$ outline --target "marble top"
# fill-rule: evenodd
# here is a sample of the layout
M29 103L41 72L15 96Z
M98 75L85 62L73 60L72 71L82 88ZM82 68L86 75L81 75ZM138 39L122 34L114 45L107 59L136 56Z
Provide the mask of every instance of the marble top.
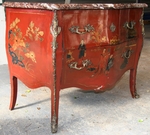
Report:
M7 7L18 8L26 8L39 9L56 10L63 10L80 9L117 9L134 8L142 8L147 7L147 4L143 3L132 3L124 4L120 3L116 4L106 4L102 3L104 4L99 3L91 4L60 4L44 3L38 3L22 2L5 2L4 1L3 6Z

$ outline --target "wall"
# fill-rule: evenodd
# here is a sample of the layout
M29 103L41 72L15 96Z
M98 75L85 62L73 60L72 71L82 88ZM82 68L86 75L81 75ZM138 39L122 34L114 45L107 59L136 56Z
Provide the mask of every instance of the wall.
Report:
M7 61L5 49L5 20L4 7L0 6L0 65L5 64L7 64Z

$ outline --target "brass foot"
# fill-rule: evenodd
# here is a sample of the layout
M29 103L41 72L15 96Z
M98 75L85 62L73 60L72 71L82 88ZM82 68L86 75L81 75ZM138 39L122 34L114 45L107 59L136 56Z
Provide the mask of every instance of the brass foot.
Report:
M51 127L51 131L52 133L56 133L57 131L57 125L53 125L52 123Z
M54 133L58 132L57 131L58 125L56 121L58 121L55 119L57 119L55 115L53 116L52 117L51 128L51 132Z
M136 93L135 94L135 99L141 98L140 97L140 95Z

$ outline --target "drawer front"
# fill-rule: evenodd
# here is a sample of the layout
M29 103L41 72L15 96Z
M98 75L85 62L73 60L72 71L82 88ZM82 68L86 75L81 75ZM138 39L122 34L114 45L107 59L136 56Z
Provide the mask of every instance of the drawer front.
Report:
M68 49L72 49L77 48L77 47L81 42L83 39L87 46L96 46L112 44L117 44L119 40L119 29L116 27L119 26L119 10L74 10L72 11L64 11L63 14L63 19L64 27L63 25L64 39L64 48Z
M113 87L118 80L124 73L126 71L133 68L135 55L136 53L137 43L138 37L143 33L139 33L141 26L140 21L142 13L142 9L122 9L118 10L79 10L67 11L63 12L64 27L63 32L66 34L63 34L64 44L64 55L63 68L64 66L63 75L63 80L64 87L70 86L74 86L79 87L85 89L98 89L102 90Z
M125 42L121 44L112 46L108 46L96 47L86 48L86 50L79 49L79 50L75 49L71 49L66 51L65 54L65 58L63 64L64 69L63 72L63 81L64 87L70 86L75 87L86 89L104 90L107 89L112 88L118 80L123 74L123 73L129 69L133 68L135 55L136 53L136 40L131 41L133 42ZM84 56L80 58L81 52L85 55Z
M80 10L64 11L63 14L63 28L64 38L63 36L64 42L64 48L67 49L77 49L77 48L81 43L83 40L85 45L89 47L95 46L110 45L115 45L138 37L139 31L139 27L141 30L141 26L140 21L142 13L142 9L125 9L115 10L111 9L113 10Z

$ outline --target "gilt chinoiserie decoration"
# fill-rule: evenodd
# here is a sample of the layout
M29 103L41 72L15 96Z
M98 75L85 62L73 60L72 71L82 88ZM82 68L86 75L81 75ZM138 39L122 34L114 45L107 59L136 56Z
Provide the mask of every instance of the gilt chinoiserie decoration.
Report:
M86 90L92 90L98 92L105 91L114 87L121 77L126 71L130 70L130 90L133 98L139 98L135 87L136 81L136 76L137 66L143 43L144 26L142 18L143 16L143 7L148 6L145 4L71 4L60 4L38 3L17 3L5 2L4 5L6 9L6 50L10 74L11 90L10 110L14 109L17 97L17 79L21 80L26 85L31 88L36 88L45 86L51 89L51 130L53 133L57 132L58 120L59 93L61 89L72 87L77 87Z
M9 53L12 58L12 63L15 64L16 64L24 68L29 71L32 66L32 62L36 63L36 57L34 51L32 51L28 48L30 48L30 42L34 41L38 41L38 40L42 42L43 38L42 37L44 34L44 32L39 30L39 28L35 26L33 22L31 21L26 29L26 31L25 35L21 35L23 34L21 30L18 26L19 23L21 23L20 20L21 19L15 18L15 20L11 23L9 29L8 42L8 47ZM31 60L28 60L29 59Z

